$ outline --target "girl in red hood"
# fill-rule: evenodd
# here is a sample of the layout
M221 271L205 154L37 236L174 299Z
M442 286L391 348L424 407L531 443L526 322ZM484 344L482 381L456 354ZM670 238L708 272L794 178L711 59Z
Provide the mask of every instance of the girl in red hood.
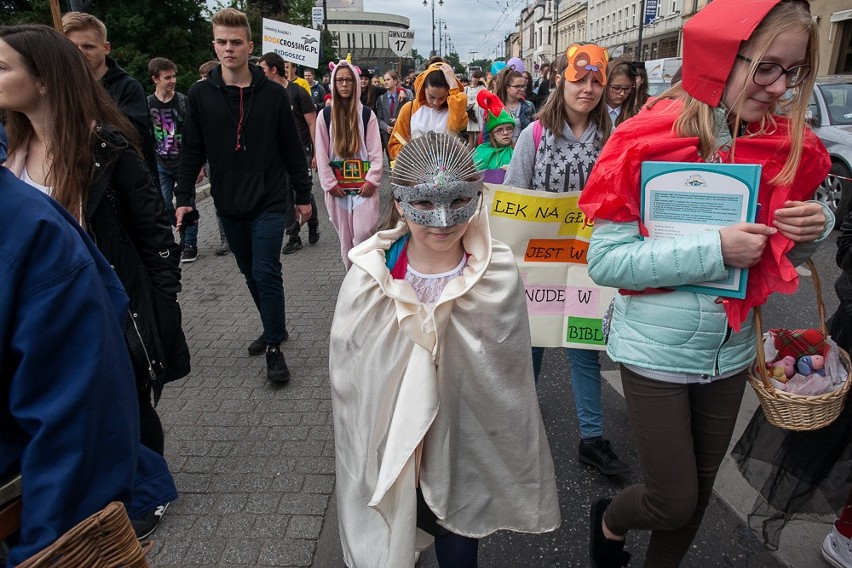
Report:
M644 566L662 567L679 566L696 534L737 419L748 370L755 356L751 308L764 303L771 292L793 293L799 281L794 266L809 257L834 226L829 208L809 199L830 168L826 151L804 122L818 54L817 29L805 0L716 0L700 11L684 28L683 79L630 120L621 124L603 150L580 198L580 206L595 226L588 253L589 274L599 284L622 289L615 301L608 347L608 356L619 364L635 445L643 473L641 482L592 505L590 553L593 567L626 566L630 555L622 549L628 530L652 530ZM762 165L757 221L683 237L641 240L645 230L640 218L640 168L642 161L714 162ZM708 294L666 290L671 287L723 279L729 267L750 268L745 299L720 299ZM794 94L784 116L777 116L778 102L789 88Z

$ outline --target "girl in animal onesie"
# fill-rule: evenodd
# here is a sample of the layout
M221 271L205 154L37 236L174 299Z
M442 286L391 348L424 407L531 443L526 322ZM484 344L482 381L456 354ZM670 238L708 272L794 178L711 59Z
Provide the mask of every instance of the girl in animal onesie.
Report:
M331 221L340 238L342 259L348 271L351 265L347 255L350 249L374 233L379 214L379 193L383 169L382 147L377 118L373 112L360 103L359 69L346 60L341 60L332 70L330 83L332 92L330 108L318 114L315 133L317 169Z
M428 132L459 134L467 128L468 121L467 112L467 97L462 86L455 76L449 65L445 63L433 63L415 79L415 97L412 101L401 108L388 144L388 155L394 160L404 144Z

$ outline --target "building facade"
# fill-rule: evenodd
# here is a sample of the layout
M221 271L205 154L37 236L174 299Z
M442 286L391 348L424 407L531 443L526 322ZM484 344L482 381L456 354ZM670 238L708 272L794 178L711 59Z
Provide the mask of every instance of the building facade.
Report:
M568 46L575 43L586 43L588 31L587 27L588 11L588 1L578 1L570 2L562 1L557 4L557 12L555 18L554 49L555 59L565 52Z
M822 75L852 73L852 7L849 0L812 0L811 5L811 12L818 24L820 43L820 62L817 74Z
M387 33L392 30L408 30L410 21L407 17L390 14L360 11L348 9L329 9L327 19L329 30L334 34L336 43L335 48L341 58L351 53L352 61L362 69L381 73L394 68L402 74L407 70L415 68L412 58L399 58L390 47Z
M689 0L622 0L590 0L588 4L588 41L595 43L635 60L646 60L678 56L680 51L682 22L682 3ZM642 12L643 4L646 8L646 16L643 23ZM640 24L642 34L640 47Z
M504 39L504 46L503 55L506 60L516 57L521 58L521 35L517 32L510 32Z
M521 13L517 23L517 32L506 37L505 58L520 56L529 70L560 55L573 43L593 42L609 49L611 53L642 61L682 56L682 28L689 20L713 0L590 0L584 1L558 0L531 0ZM852 73L852 7L849 0L812 0L810 4L812 14L819 28L820 48L820 62L817 75ZM520 47L520 53L510 47L509 37L517 37ZM642 9L646 7L646 17L642 18ZM640 46L640 21L642 29Z
M519 19L521 46L521 52L519 56L524 62L525 68L531 70L544 63L549 63L553 58L553 14L554 0L532 0L522 11Z

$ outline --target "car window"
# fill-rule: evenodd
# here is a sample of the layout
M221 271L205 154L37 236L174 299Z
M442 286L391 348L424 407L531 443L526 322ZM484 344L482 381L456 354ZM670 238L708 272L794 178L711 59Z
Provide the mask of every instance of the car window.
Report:
M852 125L852 84L846 83L838 84L824 84L820 85L832 124L847 125Z
M668 83L659 83L649 82L648 87L648 92L651 97L659 95L661 93L665 90L669 88L670 84Z
M814 92L819 87L815 87L814 91L812 91L809 100L807 110L810 112L815 124L818 125L821 123L821 115L819 107L816 100Z

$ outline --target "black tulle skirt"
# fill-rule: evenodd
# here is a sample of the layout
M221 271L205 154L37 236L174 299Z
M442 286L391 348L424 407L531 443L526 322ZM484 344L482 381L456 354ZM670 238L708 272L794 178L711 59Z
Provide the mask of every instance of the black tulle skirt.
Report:
M852 487L852 404L847 400L844 410L832 424L819 430L804 432L783 430L769 424L759 407L731 454L743 476L760 494L749 519L751 526L761 525L765 544L770 548L777 548L781 531L787 522L800 515L834 515L846 504ZM828 322L831 335L840 346L852 345L852 329L849 318L836 315Z

